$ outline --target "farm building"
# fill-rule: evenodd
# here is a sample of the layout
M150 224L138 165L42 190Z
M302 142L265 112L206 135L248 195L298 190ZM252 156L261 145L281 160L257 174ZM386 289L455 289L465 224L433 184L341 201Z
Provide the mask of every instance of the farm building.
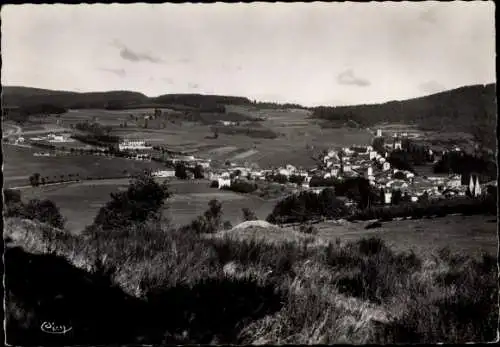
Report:
M231 185L231 179L228 177L219 177L217 181L218 181L218 185L219 189L223 188L224 187L230 187Z
M175 170L173 169L168 169L164 170L158 170L152 173L153 176L158 177L175 177Z
M146 145L144 140L123 140L119 145L119 150L125 150L144 149L149 149L152 147L146 146Z

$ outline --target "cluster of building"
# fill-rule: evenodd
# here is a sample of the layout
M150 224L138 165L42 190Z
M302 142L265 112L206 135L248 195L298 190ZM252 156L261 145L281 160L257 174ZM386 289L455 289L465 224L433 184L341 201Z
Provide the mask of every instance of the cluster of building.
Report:
M309 170L302 170L290 165L269 170L258 170L241 167L232 167L216 172L210 173L209 178L218 182L220 188L231 185L234 179L246 178L253 180L265 180L276 174L284 175L288 178L293 175L305 177L299 188L319 192L325 188L319 187L310 188L309 183L314 176L326 179L331 178L343 179L347 178L362 177L366 178L374 188L383 192L385 203L390 205L394 191L399 191L412 201L417 202L422 195L426 195L429 199L450 198L457 196L464 196L468 193L473 196L479 196L483 193L477 177L471 178L471 184L467 185L463 184L461 175L433 174L429 176L416 175L412 172L393 168L387 159L391 149L396 150L401 149L401 139L406 137L407 133L393 134L393 142L386 147L386 151L382 154L374 150L372 146L354 146L328 150L323 159L323 166ZM382 131L378 130L376 136L382 136ZM234 171L239 172L239 177L234 177ZM429 155L433 154L429 148ZM454 147L452 150L461 150Z
M119 143L118 148L120 151L131 150L145 150L152 149L152 147L146 144L147 143L143 140L133 139L135 140L129 139L125 139Z

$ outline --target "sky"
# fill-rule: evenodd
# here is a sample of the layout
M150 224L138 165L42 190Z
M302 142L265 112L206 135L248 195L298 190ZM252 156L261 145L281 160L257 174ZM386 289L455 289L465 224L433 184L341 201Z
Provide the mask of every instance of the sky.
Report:
M418 97L467 85L492 83L496 82L494 3L487 1L461 2L427 2L320 3L180 4L8 5L2 6L1 19L2 84L84 92L92 91L125 90L138 91L150 96L172 93L192 93L246 96L253 100L298 103L306 106L367 104Z

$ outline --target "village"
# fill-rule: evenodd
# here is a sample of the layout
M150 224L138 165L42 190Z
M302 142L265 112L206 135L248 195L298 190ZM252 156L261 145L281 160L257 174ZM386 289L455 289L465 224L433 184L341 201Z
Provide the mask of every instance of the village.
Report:
M383 193L383 203L391 205L395 192L401 193L408 201L417 202L423 197L430 199L446 199L468 195L475 197L481 196L487 185L495 185L497 181L480 184L478 178L471 176L468 182L464 182L461 175L451 174L437 174L427 169L420 173L395 167L389 162L389 157L393 151L404 151L403 144L406 139L412 141L419 136L407 132L384 134L381 129L377 129L371 145L334 148L324 151L316 167L304 168L289 164L282 167L258 168L250 163L241 164L228 161L215 164L211 158L199 158L189 153L182 153L169 151L162 147L152 145L141 139L122 139L111 153L107 147L86 144L84 147L69 148L75 141L70 133L52 133L42 136L27 138L20 136L11 138L12 143L19 146L24 146L28 143L35 147L46 147L50 151L33 153L37 156L54 156L75 155L86 152L95 155L113 156L118 155L132 160L149 161L155 160L164 163L166 167L152 172L153 176L161 178L174 178L176 174L176 167L180 165L186 169L186 179L201 178L194 175L194 169L198 167L204 178L212 181L212 185L220 189L229 188L238 181L278 182L288 187L288 192L293 193L304 191L312 191L318 194L327 187L317 183L311 184L313 178L325 180L342 180L359 177L367 179L372 187ZM453 145L449 148L441 150L426 148L426 156L430 160L426 167L432 166L448 151L460 152L461 148ZM373 147L377 140L382 140L383 146ZM276 176L280 176L282 180L276 180ZM352 204L351 200L345 204Z
M385 204L391 204L394 192L398 191L412 202L417 202L423 196L429 199L441 199L466 196L480 197L483 193L485 186L496 185L496 181L480 184L478 177L471 176L468 184L463 184L462 176L458 174L441 174L421 175L413 172L392 167L387 159L392 151L402 151L402 140L409 137L407 133L393 134L393 142L385 145L384 153L376 152L372 145L344 147L327 151L321 159L322 163L316 167L308 169L298 168L289 164L283 167L259 169L227 162L225 168L216 168L210 167L210 159L198 159L193 156L174 157L171 162L174 164L181 163L192 169L199 165L204 169L205 177L212 181L216 181L219 189L227 188L237 181L263 181L276 182L275 177L279 175L286 178L284 185L295 187L291 192L312 191L318 194L327 187L310 184L313 177L325 179L341 180L358 177L366 178L373 188L383 191ZM175 177L175 168L155 171L154 176L163 177ZM447 150L440 152L434 152L430 148L427 154L433 158L432 164L436 163ZM448 150L455 151L462 151L459 147L454 146ZM382 137L382 131L378 129L376 138ZM302 177L298 180L289 180L293 177ZM188 178L194 178L191 173ZM300 181L294 184L290 181Z

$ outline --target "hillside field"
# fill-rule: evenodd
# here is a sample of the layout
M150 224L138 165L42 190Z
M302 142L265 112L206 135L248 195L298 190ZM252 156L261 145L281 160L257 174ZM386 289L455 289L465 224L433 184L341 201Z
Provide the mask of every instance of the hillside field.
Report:
M234 225L241 222L242 208L247 207L253 210L259 218L266 218L274 206L275 201L267 201L255 196L238 194L209 187L209 181L204 180L191 182L173 180L169 185L173 195L166 203L166 214L174 225L183 225L187 224L208 209L208 202L212 199L218 199L222 204L224 220L228 220ZM52 186L23 189L22 194L24 200L36 198L53 200L59 208L62 214L67 220L67 228L72 232L79 232L92 222L98 211L110 198L111 193L127 189L129 179L117 179L113 180L91 181Z
M458 216L448 216L440 218L383 222L382 227L368 230L364 229L368 222L344 222L340 223L330 222L315 225L319 232L316 237L325 240L333 241L338 238L344 241L355 241L361 238L375 236L380 238L396 251L412 251L421 256L426 257L444 247L448 247L453 251L475 256L479 255L483 250L495 255L498 249L497 230L497 221L494 217L484 216Z
M320 126L317 121L309 117L311 112L304 110L297 111L293 110L258 109L247 106L238 106L230 105L227 112L233 112L246 116L257 117L265 120L256 123L259 129L268 129L279 135L274 139L262 138L244 134L229 135L221 132L217 138L213 138L213 132L208 125L186 121L174 123L160 119L148 121L148 129L130 119L130 114L139 116L144 113L152 113L153 109L148 109L121 111L97 110L73 110L58 117L48 117L45 121L55 123L58 118L62 126L68 127L72 124L87 120L91 121L96 116L99 123L113 127L112 133L126 138L137 138L144 139L155 145L164 145L174 150L191 151L197 156L220 161L232 160L238 164L249 163L255 163L261 167L265 167L289 164L307 167L314 166L315 162L311 159L311 155L318 150L336 146L345 146L353 144L366 145L371 143L372 134L364 129L343 128L339 129L325 129ZM127 120L127 128L121 128L120 124ZM232 147L233 151L222 149ZM245 152L248 154L243 156L237 155ZM220 153L214 153L220 147Z
M11 187L24 186L29 184L29 176L36 172L40 173L41 177L58 178L62 175L79 174L80 178L84 179L88 176L97 176L110 177L122 175L125 169L130 173L135 172L139 172L147 168L160 168L164 166L155 162L143 162L119 158L115 158L87 155L51 157L36 157L32 154L42 151L37 149L21 147L3 144L3 154L4 164L3 169L4 183L5 187Z

